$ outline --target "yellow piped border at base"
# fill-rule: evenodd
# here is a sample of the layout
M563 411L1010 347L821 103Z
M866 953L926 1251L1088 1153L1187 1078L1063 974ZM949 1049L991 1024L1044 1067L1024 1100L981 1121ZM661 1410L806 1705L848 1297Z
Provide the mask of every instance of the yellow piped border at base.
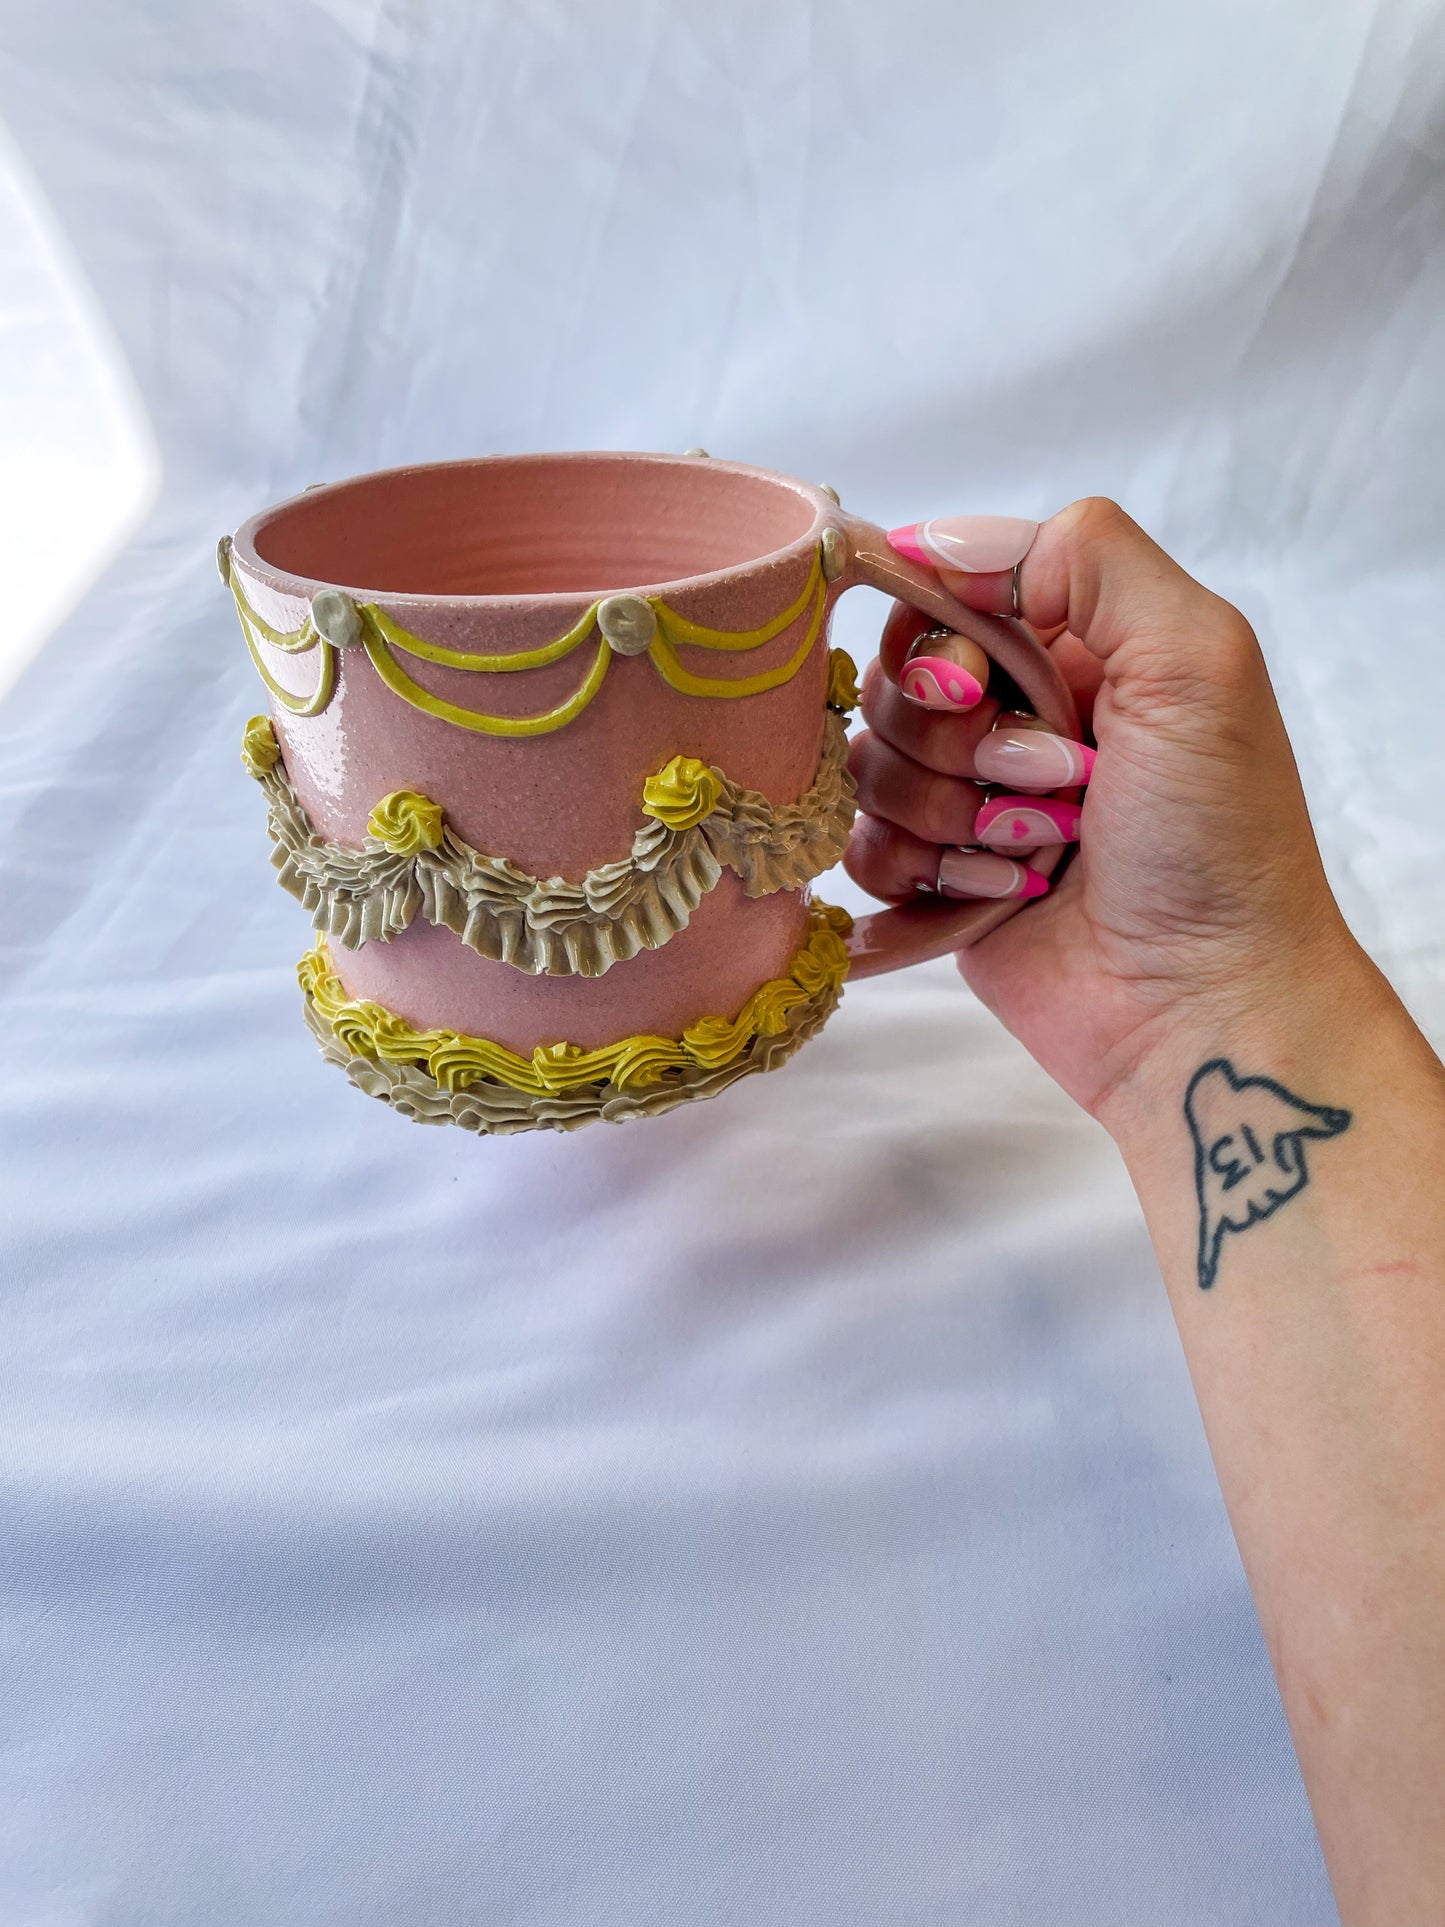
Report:
M536 1097L497 1083L480 1081L459 1092L446 1091L422 1068L349 1054L307 999L303 1018L317 1041L323 1061L341 1069L358 1092L381 1102L416 1124L453 1126L485 1137L542 1130L569 1133L595 1122L614 1124L663 1115L684 1105L716 1097L742 1080L778 1069L827 1022L837 1004L837 995L790 1011L783 1032L772 1036L759 1035L741 1057L719 1070L676 1071L650 1087L620 1091L607 1084Z
M591 1050L566 1042L537 1047L528 1059L490 1040L439 1028L419 1030L373 1001L350 999L333 968L324 940L298 963L298 979L311 1007L349 1055L423 1068L443 1092L460 1092L483 1080L538 1098L603 1084L621 1093L660 1085L671 1073L721 1070L735 1062L759 1036L776 1036L788 1029L790 1015L804 1006L836 1001L849 969L843 937L853 922L846 911L815 902L809 906L810 937L793 958L786 977L768 981L755 990L735 1017L706 1016L688 1027L680 1040L640 1034Z

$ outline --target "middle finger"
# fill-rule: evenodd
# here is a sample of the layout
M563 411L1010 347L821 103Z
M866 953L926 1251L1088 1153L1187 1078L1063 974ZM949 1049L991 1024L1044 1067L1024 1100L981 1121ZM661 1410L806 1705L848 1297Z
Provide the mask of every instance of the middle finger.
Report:
M858 787L858 808L870 817L898 824L926 842L941 845L974 842L975 820L985 795L980 785L930 768L894 747L879 733L869 729L851 740L848 765ZM944 718L958 729L960 723Z

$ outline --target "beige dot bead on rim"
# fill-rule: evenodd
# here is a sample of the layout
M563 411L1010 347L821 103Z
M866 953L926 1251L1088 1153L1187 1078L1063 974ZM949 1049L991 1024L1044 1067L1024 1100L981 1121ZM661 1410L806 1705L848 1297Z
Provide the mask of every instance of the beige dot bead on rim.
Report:
M598 626L610 647L619 654L631 656L645 653L649 648L656 632L656 614L645 598L634 594L623 593L607 597L599 603L597 611Z
M355 647L362 640L360 617L354 602L340 590L325 588L314 593L310 604L311 620L318 634L338 649Z

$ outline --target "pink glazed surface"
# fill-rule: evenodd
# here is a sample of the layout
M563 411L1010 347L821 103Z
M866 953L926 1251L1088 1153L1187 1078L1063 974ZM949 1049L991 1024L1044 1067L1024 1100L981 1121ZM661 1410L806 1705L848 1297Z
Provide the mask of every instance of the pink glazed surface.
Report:
M426 640L474 652L518 652L561 636L598 596L619 590L663 595L677 612L719 630L755 629L784 610L802 592L822 530L839 512L823 492L735 464L688 458L585 454L503 458L396 471L317 489L252 519L235 536L232 561L247 600L277 629L299 629L315 588L336 585ZM271 705L291 780L318 833L359 847L374 804L393 789L414 789L436 800L463 839L541 876L579 880L589 868L625 856L642 825L642 781L679 753L697 757L778 802L797 800L813 783L821 748L828 666L827 623L800 671L778 689L741 699L698 698L670 689L646 656L613 656L600 691L577 719L550 734L512 739L469 731L417 710L387 689L362 649L339 651L336 693L320 716L304 719ZM760 982L782 975L806 934L806 900L794 892L750 901L729 872L680 933L597 979L533 977L479 957L450 932L419 921L387 943L330 952L348 993L377 1000L413 1023L481 1034L522 1053L563 1039L591 1048L640 1031L674 1037L701 1015L733 1016ZM477 673L406 659L407 672L438 696L498 715L535 715L563 701L587 673L594 641L558 663L513 674ZM752 676L791 657L806 630L807 613L769 644L738 655L683 646L684 667L715 678ZM316 655L289 656L261 644L276 681L299 695L314 687Z

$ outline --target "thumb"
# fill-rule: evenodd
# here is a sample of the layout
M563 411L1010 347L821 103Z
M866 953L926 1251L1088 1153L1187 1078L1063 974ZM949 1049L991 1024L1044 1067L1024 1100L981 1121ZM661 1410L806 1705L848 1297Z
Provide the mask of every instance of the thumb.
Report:
M930 563L961 602L993 614L1013 614L1016 564L1019 612L1036 631L1064 627L1103 663L1107 681L1119 688L1133 681L1138 697L1197 694L1216 668L1238 665L1240 654L1258 648L1251 629L1239 610L1195 580L1111 499L1082 498L1040 524L1002 517L949 517L894 531L888 539L901 552Z

